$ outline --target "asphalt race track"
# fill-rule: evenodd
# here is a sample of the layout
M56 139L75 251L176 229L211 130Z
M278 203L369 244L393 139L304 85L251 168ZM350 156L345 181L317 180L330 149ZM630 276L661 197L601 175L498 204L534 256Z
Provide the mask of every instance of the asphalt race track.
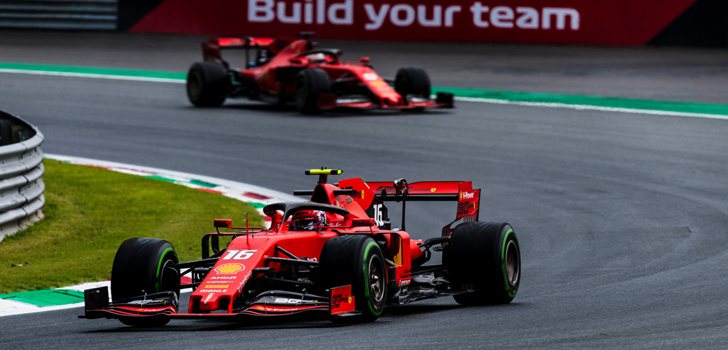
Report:
M255 349L381 348L385 349L496 348L725 348L728 338L728 121L469 103L458 103L456 110L424 113L335 113L313 118L247 101L231 101L219 109L194 109L187 103L183 85L1 73L0 78L0 109L21 115L39 127L46 136L45 152L109 160L221 177L286 191L310 188L315 179L303 176L303 169L323 165L343 168L348 175L374 179L470 179L483 189L481 218L511 222L520 237L523 259L523 276L520 291L512 305L462 308L449 298L428 300L389 310L375 323L360 325L334 325L324 321L251 324L175 320L166 328L135 330L112 320L81 321L78 309L0 318L0 349L250 348ZM437 236L440 227L454 214L454 206L410 206L408 228L418 238ZM694 100L719 101L727 89L715 90L716 82L696 78L684 84L695 86ZM32 53L36 62L44 54L41 45L3 46L0 60L11 60L13 50ZM156 69L163 64L164 52L148 56L147 68ZM44 57L47 63L74 63L58 51ZM677 66L667 66L659 76L680 75ZM90 51L100 56L83 64L104 65L103 52ZM142 47L126 48L130 58L145 54ZM649 73L632 77L651 87ZM443 73L420 57L436 77ZM673 88L674 92L690 96L690 90ZM661 91L651 90L644 95L659 95ZM137 58L135 64L144 68L145 63ZM406 53L392 59L406 59Z

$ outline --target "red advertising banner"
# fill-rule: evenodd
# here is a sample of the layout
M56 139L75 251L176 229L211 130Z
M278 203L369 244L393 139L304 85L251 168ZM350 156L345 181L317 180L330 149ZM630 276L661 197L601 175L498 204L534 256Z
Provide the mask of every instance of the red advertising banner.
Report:
M295 36L302 31L315 31L320 39L347 39L417 41L444 41L555 44L634 45L645 44L693 4L694 0L424 0L165 0L134 26L131 31L214 35Z

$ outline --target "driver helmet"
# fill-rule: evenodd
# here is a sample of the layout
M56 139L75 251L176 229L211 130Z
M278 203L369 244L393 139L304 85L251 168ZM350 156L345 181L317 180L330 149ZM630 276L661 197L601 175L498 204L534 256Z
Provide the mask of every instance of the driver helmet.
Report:
M315 54L311 54L307 57L309 61L309 62L316 63L321 63L325 61L326 57L327 56L323 53L313 53Z
M327 219L326 215L323 211L317 210L304 210L296 212L292 216L290 226L289 225L290 230L313 230L319 227L327 225Z

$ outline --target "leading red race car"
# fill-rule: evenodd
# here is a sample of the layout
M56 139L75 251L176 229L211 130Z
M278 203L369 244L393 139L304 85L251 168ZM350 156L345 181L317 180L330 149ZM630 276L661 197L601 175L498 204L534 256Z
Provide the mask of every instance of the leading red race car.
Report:
M194 63L189 70L186 85L188 98L193 105L206 107L221 106L228 97L247 97L254 100L262 100L281 105L292 103L304 114L316 114L336 108L419 110L430 108L453 108L453 94L439 93L431 100L431 89L429 77L423 69L412 67L403 68L398 71L394 80L385 80L370 66L368 58L363 57L357 62L346 63L339 60L342 52L336 49L316 49L309 36L297 40L262 38L214 38L202 44L204 62ZM245 68L231 68L229 63L222 58L222 49L240 49L245 51Z
M309 201L267 205L263 211L271 220L271 228L233 227L230 219L215 219L216 232L205 234L202 239L202 259L180 263L171 244L164 240L144 238L129 239L122 243L115 256L111 278L111 303L107 287L85 290L85 318L117 318L126 324L136 326L161 326L173 318L238 318L262 316L285 316L303 313L320 313L332 318L363 322L377 320L386 305L406 304L421 299L452 295L459 304L469 305L509 303L515 297L520 281L520 247L510 224L497 222L478 222L480 190L472 188L471 181L430 181L410 183L402 179L385 182L366 182L359 178L342 179L336 184L327 183L327 176L342 173L332 169L313 169L306 174L319 175L319 180L312 191L296 191L296 195L311 196ZM415 201L452 201L457 203L456 218L443 227L440 236L424 240L413 239L405 229L406 204ZM402 229L391 229L386 202L400 202L402 206ZM180 312L178 301L180 289L192 288L186 312ZM442 252L442 264L427 264L434 252ZM183 275L190 275L191 279L181 285ZM226 239L230 240L226 247L219 246Z

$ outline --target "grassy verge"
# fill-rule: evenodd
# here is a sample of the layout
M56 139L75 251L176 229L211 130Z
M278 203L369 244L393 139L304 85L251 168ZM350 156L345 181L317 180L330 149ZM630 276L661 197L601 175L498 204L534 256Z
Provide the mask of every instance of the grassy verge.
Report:
M254 208L244 203L225 197L172 184L95 168L67 164L45 160L46 172L43 178L46 184L45 218L27 230L16 234L0 242L0 293L66 286L84 282L110 279L111 266L116 250L124 239L134 237L155 237L169 240L176 248L181 260L199 259L201 235L212 230L212 220L217 217L228 217L240 222L243 212L248 211L252 224L260 224L261 220Z

